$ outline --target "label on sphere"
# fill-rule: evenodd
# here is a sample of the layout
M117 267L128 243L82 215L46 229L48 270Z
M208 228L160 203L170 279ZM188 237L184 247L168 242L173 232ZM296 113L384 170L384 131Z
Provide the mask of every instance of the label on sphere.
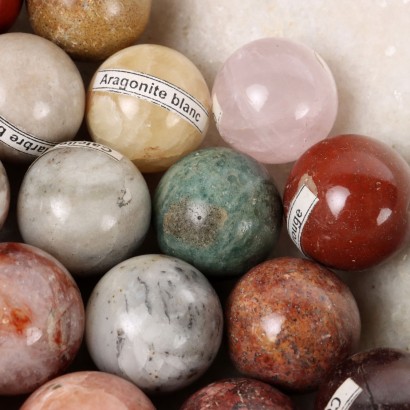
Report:
M348 378L337 390L329 401L325 409L326 410L347 410L351 407L355 400L358 396L363 390L360 386L355 383L351 378Z
M20 129L5 119L4 117L0 116L0 142L19 152L24 153L33 157L37 157L56 145L57 143L42 140Z
M301 246L301 237L305 225L311 212L319 200L317 196L304 184L299 189L292 201L290 205L287 220L287 230L292 240L303 254L303 250Z
M54 146L53 149L47 152L53 151L57 149L69 147L76 148L85 148L95 150L103 153L109 156L118 161L119 161L123 158L122 154L104 145L95 142L89 141L66 141Z
M206 131L209 117L208 112L202 104L190 94L173 84L161 79L144 73L124 70L120 69L106 69L97 72L92 87L93 91L116 93L130 96L145 100L158 105L178 115L192 125L203 135Z

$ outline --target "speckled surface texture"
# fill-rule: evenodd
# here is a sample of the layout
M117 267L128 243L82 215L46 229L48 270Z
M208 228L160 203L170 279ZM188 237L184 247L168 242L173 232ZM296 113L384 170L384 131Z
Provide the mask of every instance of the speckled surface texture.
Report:
M213 409L236 410L293 410L294 406L290 398L278 390L267 384L256 380L245 378L233 378L217 381L204 387L189 398L182 406L180 410L209 410Z
M151 254L132 258L121 263L108 272L98 283L93 291L87 307L86 339L89 351L97 367L101 370L117 374L133 382L144 391L153 392L170 392L189 385L207 370L216 356L221 343L223 322L221 303L214 290L205 277L196 269L182 260L162 255Z
M38 0L27 0L26 4L30 23L35 33L54 42L75 58L90 60L103 60L115 52L131 45L137 40L144 30L148 22L151 8L151 0L100 0L88 1L68 0L60 1Z
M280 387L296 391L303 391L317 388L329 370L353 352L357 345L360 334L360 318L356 303L348 287L332 272L313 262L304 259L283 257L270 260L260 264L252 269L238 281L228 299L226 316L230 356L237 369L248 376L260 379Z
M243 274L253 265L263 260L273 249L277 241L282 221L282 207L279 195L273 182L264 168L254 160L247 156L226 148L219 147L200 150L188 155L172 167L162 178L156 190L153 202L156 229L160 248L165 253L179 257L193 264L205 274L224 276Z

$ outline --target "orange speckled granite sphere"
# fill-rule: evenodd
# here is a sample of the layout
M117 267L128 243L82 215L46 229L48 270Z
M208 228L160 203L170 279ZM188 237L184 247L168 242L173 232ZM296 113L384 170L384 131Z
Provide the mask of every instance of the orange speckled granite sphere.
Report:
M357 346L361 326L358 308L349 288L332 272L318 264L305 259L284 257L270 260L256 266L241 278L230 295L226 309L229 350L232 361L239 371L244 374L283 388L295 391L307 391L317 388L330 370L349 355Z
M89 60L93 61L102 60L123 48L130 46L140 37L147 25L151 9L151 0L94 0L90 1L72 0L27 0L27 10L30 23L35 33L52 41L62 48L75 59Z

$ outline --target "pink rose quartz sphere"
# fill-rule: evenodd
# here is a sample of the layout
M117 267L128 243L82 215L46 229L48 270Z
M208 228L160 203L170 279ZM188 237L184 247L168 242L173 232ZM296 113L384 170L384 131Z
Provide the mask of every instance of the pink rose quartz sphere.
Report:
M224 140L234 148L250 155L260 162L271 164L287 163L295 160L312 145L328 136L336 119L338 104L336 84L329 68L320 56L313 50L304 45L286 39L276 38L264 38L249 43L240 48L229 57L216 76L212 92L214 118L219 132Z
M79 371L81 372L70 373L50 381L34 392L25 402L20 410L113 410L155 410L154 406L148 397L136 386L130 382L117 376L106 373L94 371Z
M63 371L74 358L81 344L84 332L84 306L78 287L69 273L56 259L39 249L25 244L15 243L0 243L0 395L16 395L31 392L39 386Z

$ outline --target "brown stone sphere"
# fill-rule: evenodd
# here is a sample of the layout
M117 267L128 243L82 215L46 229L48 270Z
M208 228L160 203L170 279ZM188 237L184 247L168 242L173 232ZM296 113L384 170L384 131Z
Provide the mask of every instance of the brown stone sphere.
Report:
M361 322L356 302L348 287L331 271L314 262L300 258L283 257L270 260L256 266L241 278L235 286L229 297L226 310L229 351L233 363L242 374L259 379L285 389L295 391L309 391L318 387L328 372L349 355L357 346L360 334Z
M94 61L103 60L118 51L133 44L140 37L147 25L151 9L151 0L95 0L91 1L73 0L26 0L29 21L35 33L56 43L75 59Z
M217 381L206 386L196 392L186 400L180 410L207 410L214 409L235 410L239 409L248 410L293 410L295 407L290 398L275 388L265 383L253 379L245 378L230 378Z

